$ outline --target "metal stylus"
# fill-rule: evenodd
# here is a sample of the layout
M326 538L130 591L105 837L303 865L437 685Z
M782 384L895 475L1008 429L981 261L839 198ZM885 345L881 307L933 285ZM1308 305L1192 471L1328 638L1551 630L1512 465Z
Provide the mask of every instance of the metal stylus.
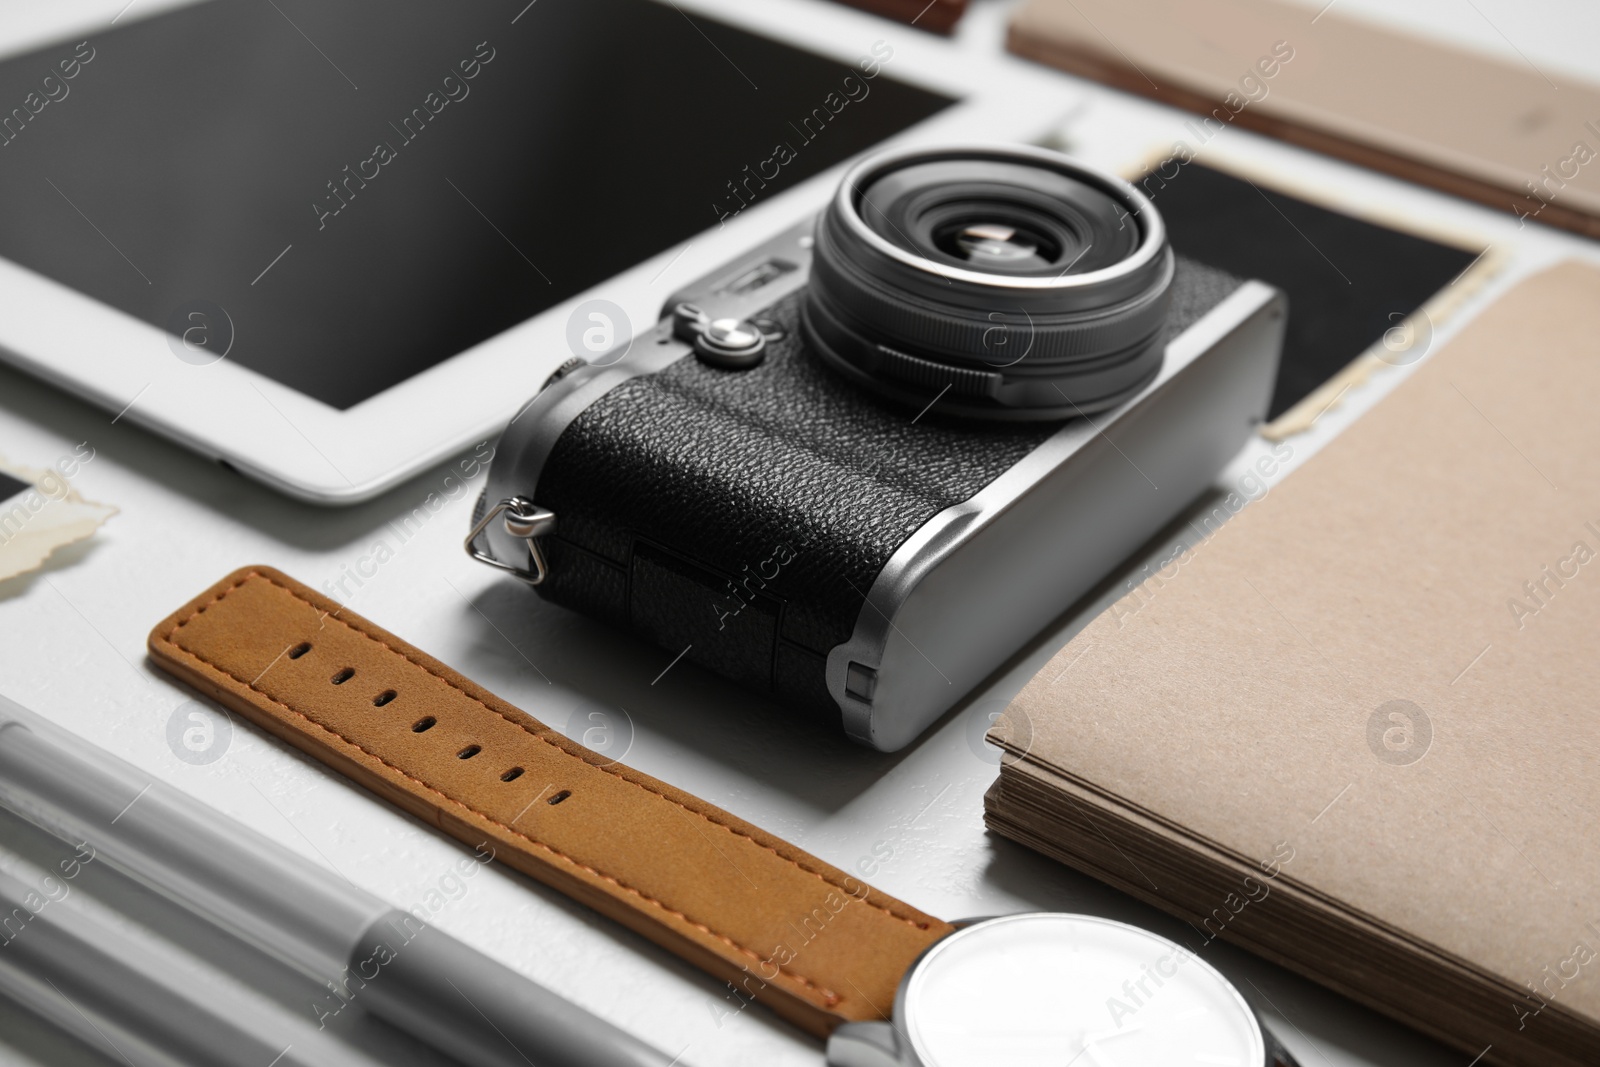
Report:
M470 1065L506 1067L671 1067L671 1058L541 986L246 828L0 696L0 805L66 842L89 842L100 859L183 908L242 939L331 990L335 1005L348 998L383 1019Z

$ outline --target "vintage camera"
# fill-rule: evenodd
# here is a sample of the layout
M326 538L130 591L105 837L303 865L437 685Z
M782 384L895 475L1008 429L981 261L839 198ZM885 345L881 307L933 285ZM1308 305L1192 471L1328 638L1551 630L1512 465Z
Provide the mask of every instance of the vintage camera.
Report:
M670 298L660 324L618 360L571 361L503 432L467 546L475 557L519 575L547 599L617 625L886 752L904 747L1180 512L1239 450L1267 410L1287 309L1280 292L1174 255L1155 207L1128 183L1056 153L1028 147L968 146L884 152L853 167L825 211Z

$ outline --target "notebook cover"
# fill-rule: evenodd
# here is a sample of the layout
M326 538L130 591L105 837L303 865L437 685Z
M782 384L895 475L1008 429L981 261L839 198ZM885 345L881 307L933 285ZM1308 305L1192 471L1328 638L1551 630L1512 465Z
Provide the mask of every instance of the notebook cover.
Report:
M1487 309L1366 416L1163 574L1158 588L1137 590L1097 618L1027 685L995 735L1025 762L1070 780L1096 803L1162 827L1175 846L1246 865L1267 861L1287 842L1296 856L1278 877L1321 907L1354 915L1503 994L1503 1014L1484 1025L1529 1033L1559 1017L1555 1032L1600 1035L1600 663L1600 294L1600 268L1570 261L1526 280Z
M1320 11L1274 0L1031 0L1014 15L1007 44L1017 54L1197 113L1183 140L1191 155L1230 124L1242 126L1544 223L1600 237L1600 86L1578 82L1524 61L1502 61L1344 15L1330 3Z

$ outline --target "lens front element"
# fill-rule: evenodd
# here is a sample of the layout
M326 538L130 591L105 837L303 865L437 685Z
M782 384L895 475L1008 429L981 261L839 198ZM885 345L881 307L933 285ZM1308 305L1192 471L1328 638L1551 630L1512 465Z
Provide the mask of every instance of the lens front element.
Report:
M979 221L947 225L935 233L935 247L942 252L982 270L1015 272L1047 268L1060 258L1060 248L1048 239L1008 224Z

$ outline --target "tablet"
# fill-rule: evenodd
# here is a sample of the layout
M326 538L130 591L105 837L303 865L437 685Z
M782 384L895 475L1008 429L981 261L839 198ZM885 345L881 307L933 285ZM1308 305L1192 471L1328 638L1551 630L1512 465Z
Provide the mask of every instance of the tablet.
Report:
M822 4L742 5L639 0L454 1L208 0L104 24L0 61L0 357L100 404L114 421L140 423L294 496L323 503L356 502L494 433L562 362L654 324L671 289L818 208L846 160L889 139L1005 137L1027 133L1008 109L971 102L915 31Z

